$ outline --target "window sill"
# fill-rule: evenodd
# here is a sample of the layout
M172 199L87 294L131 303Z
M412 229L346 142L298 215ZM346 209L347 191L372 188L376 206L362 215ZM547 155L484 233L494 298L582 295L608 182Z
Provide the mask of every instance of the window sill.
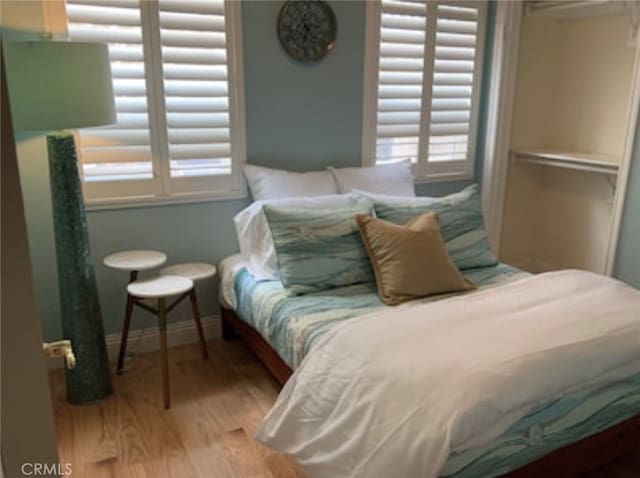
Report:
M220 193L216 194L195 194L171 196L148 196L117 198L93 199L85 199L85 208L87 212L125 209L155 207L173 206L180 205L238 200L249 198L245 189L241 191Z

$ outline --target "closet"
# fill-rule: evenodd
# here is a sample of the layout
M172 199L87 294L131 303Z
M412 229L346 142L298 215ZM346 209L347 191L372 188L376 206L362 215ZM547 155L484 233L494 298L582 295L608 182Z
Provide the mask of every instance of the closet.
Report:
M512 118L510 151L502 223L501 260L532 272L538 272L575 267L605 274L612 227L614 198L628 134L634 134L628 127L632 99L638 13L638 2L610 1L546 1L525 2L522 18Z

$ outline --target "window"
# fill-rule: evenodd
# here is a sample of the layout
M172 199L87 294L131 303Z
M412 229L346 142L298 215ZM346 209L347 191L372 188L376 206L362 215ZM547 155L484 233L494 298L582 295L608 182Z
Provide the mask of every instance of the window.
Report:
M409 159L415 164L416 179L452 179L472 177L477 123L486 9L486 1L434 1L382 0L369 3L367 13L367 52L365 62L365 80L363 158L364 164L381 164Z
M66 0L68 35L71 41L105 42L109 47L118 123L106 127L78 130L78 141L86 201L90 203L145 202L244 195L240 168L245 156L241 61L239 2L216 0Z

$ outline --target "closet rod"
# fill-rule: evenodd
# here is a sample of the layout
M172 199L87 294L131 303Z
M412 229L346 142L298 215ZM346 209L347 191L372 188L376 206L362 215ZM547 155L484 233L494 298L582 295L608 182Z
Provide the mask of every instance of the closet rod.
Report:
M604 174L614 175L618 174L619 165L615 163L607 161L600 161L581 156L578 154L542 152L516 151L512 151L512 158L521 162L581 171Z

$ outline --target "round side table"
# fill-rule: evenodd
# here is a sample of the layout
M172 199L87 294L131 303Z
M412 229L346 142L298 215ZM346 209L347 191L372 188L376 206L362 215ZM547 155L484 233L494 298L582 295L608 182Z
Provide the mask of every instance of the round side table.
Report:
M181 299L177 299L173 304L167 307L166 302L167 298L177 295L181 297L193 290L193 281L185 277L174 275L164 275L133 282L126 287L129 295L139 299L153 299L157 300L157 309L148 309L157 315L159 322L161 362L164 405L165 409L170 408L169 373L168 364L167 326L166 319L167 312L173 308Z
M158 273L163 276L170 275L175 275L184 277L196 282L214 277L217 271L216 267L207 263L183 263L165 267ZM208 355L201 318L195 287L193 287L189 294L197 330L201 344L203 359L208 360Z
M153 250L132 250L117 252L106 256L103 260L103 264L108 267L119 270L129 271L129 284L137 280L138 272L155 268L161 266L166 262L167 258L166 254L162 252ZM123 366L129 331L132 312L135 300L131 294L127 291L127 296L120 347L117 364L117 373L121 373Z
M166 262L167 258L166 254L162 252L153 250L131 250L118 252L106 256L103 260L104 265L111 268L134 272L151 269L162 265Z

